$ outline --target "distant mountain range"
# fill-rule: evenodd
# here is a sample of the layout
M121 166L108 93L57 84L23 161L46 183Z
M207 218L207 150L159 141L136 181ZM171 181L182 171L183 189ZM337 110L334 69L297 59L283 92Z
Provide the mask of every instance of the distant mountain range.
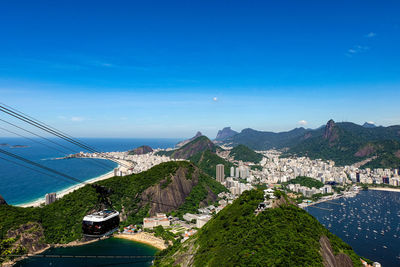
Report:
M331 119L325 126L317 129L311 129L297 128L287 132L282 132L278 133L259 131L248 128L235 135L228 137L223 140L218 140L218 143L226 145L235 146L242 144L247 146L255 150L280 149L287 148L285 156L295 155L300 156L307 156L314 159L319 158L326 160L333 160L339 165L346 165L355 163L367 159L371 160L362 167L381 168L400 168L400 125L385 127L381 126L377 126L371 123L366 123L362 126L349 122L344 122L336 123Z

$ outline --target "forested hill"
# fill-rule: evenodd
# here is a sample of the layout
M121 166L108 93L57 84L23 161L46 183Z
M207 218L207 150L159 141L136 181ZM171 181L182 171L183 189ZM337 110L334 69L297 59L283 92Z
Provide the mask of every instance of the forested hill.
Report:
M172 247L159 253L160 258L155 262L156 266L282 266L361 266L360 258L352 249L338 237L332 234L313 217L303 210L291 204L286 199L286 195L282 196L278 207L265 210L256 216L254 212L260 202L264 200L263 191L245 191L239 198L220 212L193 236L183 243L178 242Z
M128 176L111 178L97 183L113 190L110 198L115 209L120 211L121 225L142 223L143 217L159 212L173 212L178 216L188 212L196 212L202 202L207 199L212 201L216 200L216 195L226 189L220 184L200 170L190 162L181 161L162 163L145 172ZM82 220L85 215L101 207L96 190L90 185L86 185L51 204L40 208L24 208L7 205L0 205L0 241L13 236L17 238L13 242L16 248L20 244L24 245L29 252L33 252L45 244L66 243L81 239L82 235L81 226ZM146 202L150 199L154 202Z
M334 160L337 165L348 165L368 159L372 160L363 167L378 168L398 168L400 165L400 125L386 127L378 126L367 123L362 126L349 122L341 122L337 123L331 120L324 126L314 130L301 128L297 128L291 131L278 133L257 131L252 129L244 129L238 134L224 140L224 144L234 146L241 144L245 145L252 149L258 150L277 149L288 148L286 155L307 156L313 159L320 158L326 160Z
M208 138L205 136L200 136L189 142L177 149L169 151L161 151L156 154L161 155L165 155L175 159L188 159L194 155L201 152L208 150L214 152L215 152L218 147Z
M286 155L307 156L314 159L319 158L327 160L334 160L337 165L349 165L363 160L369 158L375 158L363 167L384 168L398 168L400 165L400 126L382 127L365 127L351 123L346 122L340 123L336 123L331 119L324 128L308 133L301 142L294 146L290 147Z
M216 164L223 164L225 167L225 174L229 174L230 168L233 164L227 161L216 154L217 151L223 151L220 147L214 144L210 139L205 136L200 136L191 141L180 148L175 150L169 151L162 151L158 152L158 155L165 155L173 158L180 159L188 159L199 167L202 171L210 176L215 178L216 174Z
M256 164L260 162L261 161L263 157L261 154L257 153L244 145L238 145L231 150L229 155L235 159L236 160L246 162L251 162Z
M243 130L239 133L235 135L224 140L223 143L227 145L234 146L242 144L252 149L259 150L266 150L274 148L279 148L288 147L298 143L306 133L313 130L307 130L301 127L302 128L297 128L287 132L282 132L278 133L270 132L259 131L249 128Z

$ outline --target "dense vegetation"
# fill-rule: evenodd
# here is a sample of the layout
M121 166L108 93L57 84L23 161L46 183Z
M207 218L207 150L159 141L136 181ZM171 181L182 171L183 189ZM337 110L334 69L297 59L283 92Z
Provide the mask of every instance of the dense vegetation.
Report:
M325 133L326 128L322 127L314 130L307 130L303 128L297 128L288 132L277 133L256 131L252 129L245 129L240 133L226 140L225 143L235 145L242 144L256 150L264 150L274 148L289 148L288 152L283 155L286 156L294 155L301 156L307 156L313 159L333 160L338 165L349 165L377 155L376 159L365 165L365 167L374 168L398 168L400 165L400 126L380 127L365 127L349 122L334 123L332 134L333 138L326 138ZM370 150L366 149L367 144L373 147Z
M300 142L302 137L308 132L310 131L303 128L297 128L292 130L288 132L279 132L281 133L267 132L259 131L248 128L243 130L239 133L231 137L224 140L225 143L235 145L243 144L252 149L259 150L266 150L274 148L278 148L289 147Z
M168 266L181 257L189 257L190 249L196 248L194 259L194 266L322 266L322 259L319 240L324 235L328 237L335 253L346 253L353 262L354 266L361 266L359 258L349 246L322 226L316 219L303 210L291 204L284 204L276 208L265 210L257 216L253 212L264 197L261 190L245 191L240 198L219 213L210 221L194 236L182 244L177 244L158 254L164 257L156 261L156 266Z
M234 159L239 161L240 160L244 162L251 162L256 164L260 162L261 161L263 157L261 154L257 153L246 146L244 145L239 145L235 147L230 151L230 157L231 155Z
M26 253L26 250L21 246L20 245L15 248L14 249L15 238L7 238L9 239L4 239L0 241L0 264L5 261L11 260L14 258L9 258L8 255L17 254L22 254Z
M235 166L230 162L225 160L214 153L208 150L205 151L201 152L200 152L189 158L190 161L194 163L205 173L212 177L216 177L216 165L221 164L225 165L224 166L224 170L225 176L228 176L230 172L230 167Z
M315 179L309 177L303 176L299 176L287 182L283 183L284 185L293 184L300 184L301 186L305 186L309 188L315 187L316 188L320 188L324 186L325 185L321 182Z
M221 192L228 191L225 187L214 179L209 176L205 174L201 174L199 178L199 183L193 187L191 192L186 198L184 204L180 206L178 210L171 213L171 215L180 217L182 220L185 213L197 213L199 208L200 208L199 203L205 205L209 205L213 204L211 199L207 201L207 197L210 191L216 196Z
M355 163L377 155L376 159L368 163L362 167L379 168L399 168L400 158L399 152L400 148L400 126L367 128L351 123L336 123L331 130L331 136L334 138L326 138L326 129L315 130L308 138L295 146L291 147L286 155L290 155L307 156L314 159L319 158L326 160L333 160L338 165L347 165Z
M61 199L49 205L39 208L24 208L7 205L0 205L0 229L1 239L4 239L8 230L17 228L23 224L30 222L38 222L44 227L44 239L46 243L66 243L82 238L81 226L82 218L87 214L99 207L99 199L95 189L91 185L87 185L65 196ZM113 190L113 192L110 196L114 208L120 211L124 210L127 214L127 218L121 225L142 223L142 219L148 215L149 206L141 202L139 195L147 188L174 174L180 168L186 168L189 177L195 167L191 162L182 161L170 162L160 164L145 172L133 175L121 177L114 177L97 183ZM211 178L202 173L199 178L199 184L193 188L193 192L188 197L182 208L182 211L197 209L200 201L204 200L205 196L208 196L203 193L209 189L217 194L222 191L221 185Z

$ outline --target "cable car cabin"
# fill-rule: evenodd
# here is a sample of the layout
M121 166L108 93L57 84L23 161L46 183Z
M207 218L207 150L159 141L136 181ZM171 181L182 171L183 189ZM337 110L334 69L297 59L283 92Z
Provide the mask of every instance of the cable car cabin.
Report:
M118 229L119 223L120 222L119 217L119 212L114 210L104 210L102 211L96 212L86 216L83 219L82 225L83 235L91 237L99 237L111 234Z

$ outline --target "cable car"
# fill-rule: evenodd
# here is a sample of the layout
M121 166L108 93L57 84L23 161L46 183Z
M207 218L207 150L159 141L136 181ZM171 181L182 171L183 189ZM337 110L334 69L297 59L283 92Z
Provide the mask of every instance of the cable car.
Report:
M82 225L83 235L90 237L100 237L104 236L109 235L117 230L118 230L120 220L119 219L119 212L114 210L104 210L87 215L83 219Z

